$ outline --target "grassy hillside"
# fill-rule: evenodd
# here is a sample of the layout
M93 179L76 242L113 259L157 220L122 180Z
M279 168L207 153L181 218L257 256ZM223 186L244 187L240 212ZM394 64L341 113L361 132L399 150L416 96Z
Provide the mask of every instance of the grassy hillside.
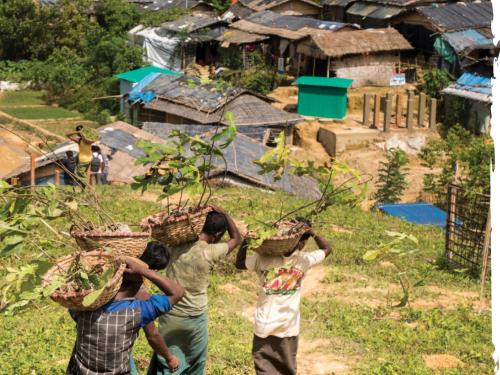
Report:
M494 367L489 355L492 351L490 311L477 312L478 284L462 274L438 267L444 248L444 235L441 229L412 225L379 214L346 207L332 207L316 228L333 243L334 252L323 265L310 271L303 289L302 322L299 359L300 374L460 374L486 374ZM233 269L234 254L215 268L211 277L210 296L210 334L208 374L235 375L251 374L252 309L255 302L258 285L254 275ZM48 300L44 305L24 311L13 317L0 317L1 374L62 374L69 358L74 338L74 324L65 310ZM361 256L385 236L386 229L414 234L420 241L418 255L399 262L413 280L426 276L425 285L416 289L410 308L392 308L401 296L393 263L385 261L375 265L363 263ZM239 220L263 211L271 216L280 210L280 200L297 207L301 201L280 193L268 193L255 189L225 188L218 191L213 202L225 208ZM119 222L136 223L141 218L158 210L158 204L133 196L128 187L106 187L100 192L104 205ZM140 367L147 367L150 351L142 333L134 349ZM23 263L35 255L26 253L21 259L1 259L2 265ZM441 366L451 366L456 368L432 370ZM53 250L59 256L65 249Z

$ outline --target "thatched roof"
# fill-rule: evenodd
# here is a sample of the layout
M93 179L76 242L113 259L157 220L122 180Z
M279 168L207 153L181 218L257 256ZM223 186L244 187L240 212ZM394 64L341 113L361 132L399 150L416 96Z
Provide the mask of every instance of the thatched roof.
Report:
M144 104L144 108L164 112L184 118L194 123L205 124L216 124L220 121L226 125L226 121L222 114L228 111L232 112L238 126L283 126L303 120L299 115L286 112L275 108L269 104L273 99L239 88L227 88L223 89L212 83L202 84L199 78L183 76L179 77L167 75L160 75L144 87L143 91L153 91L157 98L151 102Z
M251 33L235 29L230 29L226 31L217 40L223 43L229 44L233 44L238 45L252 43L263 41L269 39L268 36Z
M241 30L249 33L273 36L291 40L298 40L308 36L311 30L315 30L336 31L347 28L355 28L353 25L337 22L317 20L313 18L284 15L269 11L263 11L252 15L244 19L231 24L231 28Z
M311 31L308 38L298 44L297 51L300 53L317 58L324 58L328 56L335 58L350 55L373 53L413 49L410 43L396 30L392 28L386 28L384 29L372 29L347 31L331 34L333 33L322 31Z

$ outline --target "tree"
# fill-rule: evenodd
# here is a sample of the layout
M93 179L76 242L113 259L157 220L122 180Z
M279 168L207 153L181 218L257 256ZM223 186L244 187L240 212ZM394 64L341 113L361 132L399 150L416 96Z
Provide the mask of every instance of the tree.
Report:
M430 70L426 70L423 75L424 83L422 86L422 90L429 96L435 98L440 96L440 91L450 84L454 78L445 70L437 69L432 69Z
M375 199L380 203L394 203L400 201L401 196L408 185L406 180L407 170L405 167L409 162L407 154L399 148L393 148L388 150L386 155L387 160L380 163L379 170L379 174L377 184L378 189L375 195Z
M99 24L109 32L110 34L118 36L124 35L127 31L136 26L140 18L137 8L126 0L104 0L100 2L98 10L98 16Z

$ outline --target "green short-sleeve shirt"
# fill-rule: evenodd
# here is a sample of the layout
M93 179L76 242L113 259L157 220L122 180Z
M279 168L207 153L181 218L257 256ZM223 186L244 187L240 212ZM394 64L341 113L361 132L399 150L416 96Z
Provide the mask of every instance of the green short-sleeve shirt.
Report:
M204 241L198 241L170 249L170 263L166 270L166 276L175 281L185 288L185 295L172 309L170 313L179 316L197 316L202 314L206 311L208 302L207 291L209 284L209 279L210 267L219 259L227 255L229 249L227 243L209 244Z

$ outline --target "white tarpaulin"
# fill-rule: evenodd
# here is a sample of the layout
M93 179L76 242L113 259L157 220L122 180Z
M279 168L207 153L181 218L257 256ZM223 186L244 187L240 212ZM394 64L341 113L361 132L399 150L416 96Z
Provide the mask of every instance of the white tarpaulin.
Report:
M177 71L181 71L181 60L178 53L176 57L176 48L180 41L179 38L170 36L160 36L155 32L156 28L147 28L136 33L144 38L143 45L147 61L151 64L158 67Z

